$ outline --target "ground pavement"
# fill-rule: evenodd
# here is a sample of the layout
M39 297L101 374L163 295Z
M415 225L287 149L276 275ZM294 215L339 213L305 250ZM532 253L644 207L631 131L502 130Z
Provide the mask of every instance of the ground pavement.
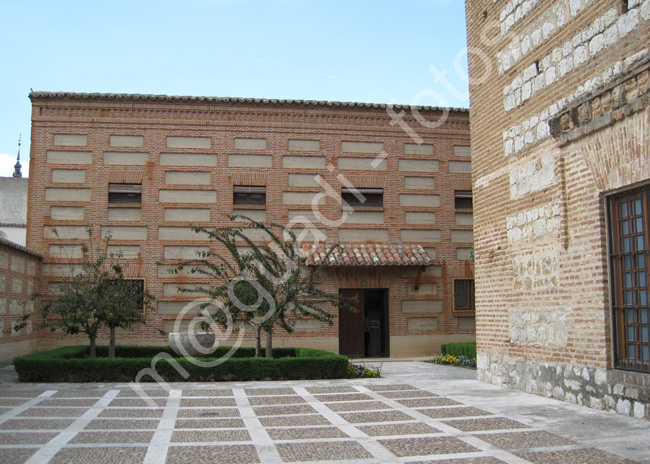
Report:
M473 370L415 362L384 362L381 379L313 381L202 383L173 384L169 392L152 383L144 386L157 405L149 408L127 384L17 384L11 367L0 370L0 463L121 463L302 463L315 462L368 464L373 463L435 463L439 464L560 463L619 464L637 462L650 463L650 423L479 383Z

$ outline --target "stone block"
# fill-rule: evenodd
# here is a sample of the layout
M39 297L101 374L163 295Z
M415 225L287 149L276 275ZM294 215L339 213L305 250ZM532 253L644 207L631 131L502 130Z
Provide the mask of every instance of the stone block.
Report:
M422 144L404 143L404 153L407 154L432 155L434 154L434 146L431 144Z
M56 146L88 146L88 135L64 134L54 134L53 144Z
M196 167L194 166L217 167L217 155L207 154L184 154L162 153L160 155L160 166L188 166Z
M264 138L234 138L234 148L242 150L267 150L267 140Z
M326 158L318 156L283 156L283 168L292 169L325 169L326 165Z
M236 155L232 154L228 156L228 166L231 167L258 168L268 168L272 167L272 156L268 155Z
M439 161L435 160L412 160L401 159L399 162L399 171L420 172L439 172Z
M149 153L138 153L134 152L130 153L122 152L104 152L103 159L105 165L122 165L126 166L130 165L137 166L146 166L149 160Z
M92 152L84 152L62 151L47 151L46 156L46 162L49 164L92 164Z
M421 189L434 190L434 177L410 177L406 176L404 179L404 189Z
M61 169L53 169L51 176L53 183L85 183L86 175L86 171L78 169L71 170Z
M109 138L109 145L112 147L127 147L138 148L144 146L144 136L120 135L111 135Z
M167 143L167 148L186 148L207 149L211 148L211 139L208 137L188 137L172 136L168 136L166 141Z
M341 151L344 153L375 153L379 154L384 150L384 146L383 142L341 142Z
M288 151L297 151L316 152L320 151L320 140L308 140L290 139L288 142Z

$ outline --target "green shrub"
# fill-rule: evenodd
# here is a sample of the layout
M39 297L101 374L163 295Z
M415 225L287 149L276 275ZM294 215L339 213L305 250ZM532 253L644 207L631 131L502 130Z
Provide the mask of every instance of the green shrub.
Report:
M97 347L98 358L88 358L88 346L72 346L15 358L14 365L21 382L127 382L134 381L139 372L146 368L152 374L151 367L159 377L168 382L183 382L244 381L255 380L341 378L346 376L348 361L347 357L320 350L304 348L278 348L273 350L275 358L254 357L254 348L239 348L232 357L213 367L198 366L186 358L159 358L153 367L152 360L157 354L174 355L170 347L142 346L117 346L115 358L106 358L108 347ZM231 347L219 347L211 358L201 358L202 362L218 359L229 351ZM139 380L143 382L152 382L158 380L147 374ZM186 378L175 368L178 364L190 375Z
M468 358L473 359L477 357L476 350L476 342L469 342L467 343L457 343L445 344L441 345L441 350L443 355L447 354L458 357L463 356Z

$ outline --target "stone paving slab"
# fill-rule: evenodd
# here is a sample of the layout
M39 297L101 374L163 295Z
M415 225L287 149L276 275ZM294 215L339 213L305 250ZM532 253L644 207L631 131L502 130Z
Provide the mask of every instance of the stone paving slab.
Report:
M155 400L153 408L126 384L0 384L0 464L91 463L107 464L256 463L292 463L373 464L377 463L442 464L566 464L650 464L650 423L486 385L472 380L473 370L413 362L385 362L381 379L203 384L173 383L168 390L152 383L141 391Z

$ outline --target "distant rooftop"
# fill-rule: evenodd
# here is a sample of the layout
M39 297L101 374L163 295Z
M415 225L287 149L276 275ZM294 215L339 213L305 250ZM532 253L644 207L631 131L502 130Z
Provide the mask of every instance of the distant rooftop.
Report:
M233 103L263 105L294 105L317 106L384 109L390 106L397 110L415 108L420 111L441 111L445 110L459 112L469 112L468 108L441 107L429 106L415 106L400 104L390 105L383 103L346 102L305 100L241 98L233 97L164 95L142 94L104 93L87 93L34 91L29 94L30 99L68 99L91 100L95 99L108 100L131 100L154 101L222 103Z

